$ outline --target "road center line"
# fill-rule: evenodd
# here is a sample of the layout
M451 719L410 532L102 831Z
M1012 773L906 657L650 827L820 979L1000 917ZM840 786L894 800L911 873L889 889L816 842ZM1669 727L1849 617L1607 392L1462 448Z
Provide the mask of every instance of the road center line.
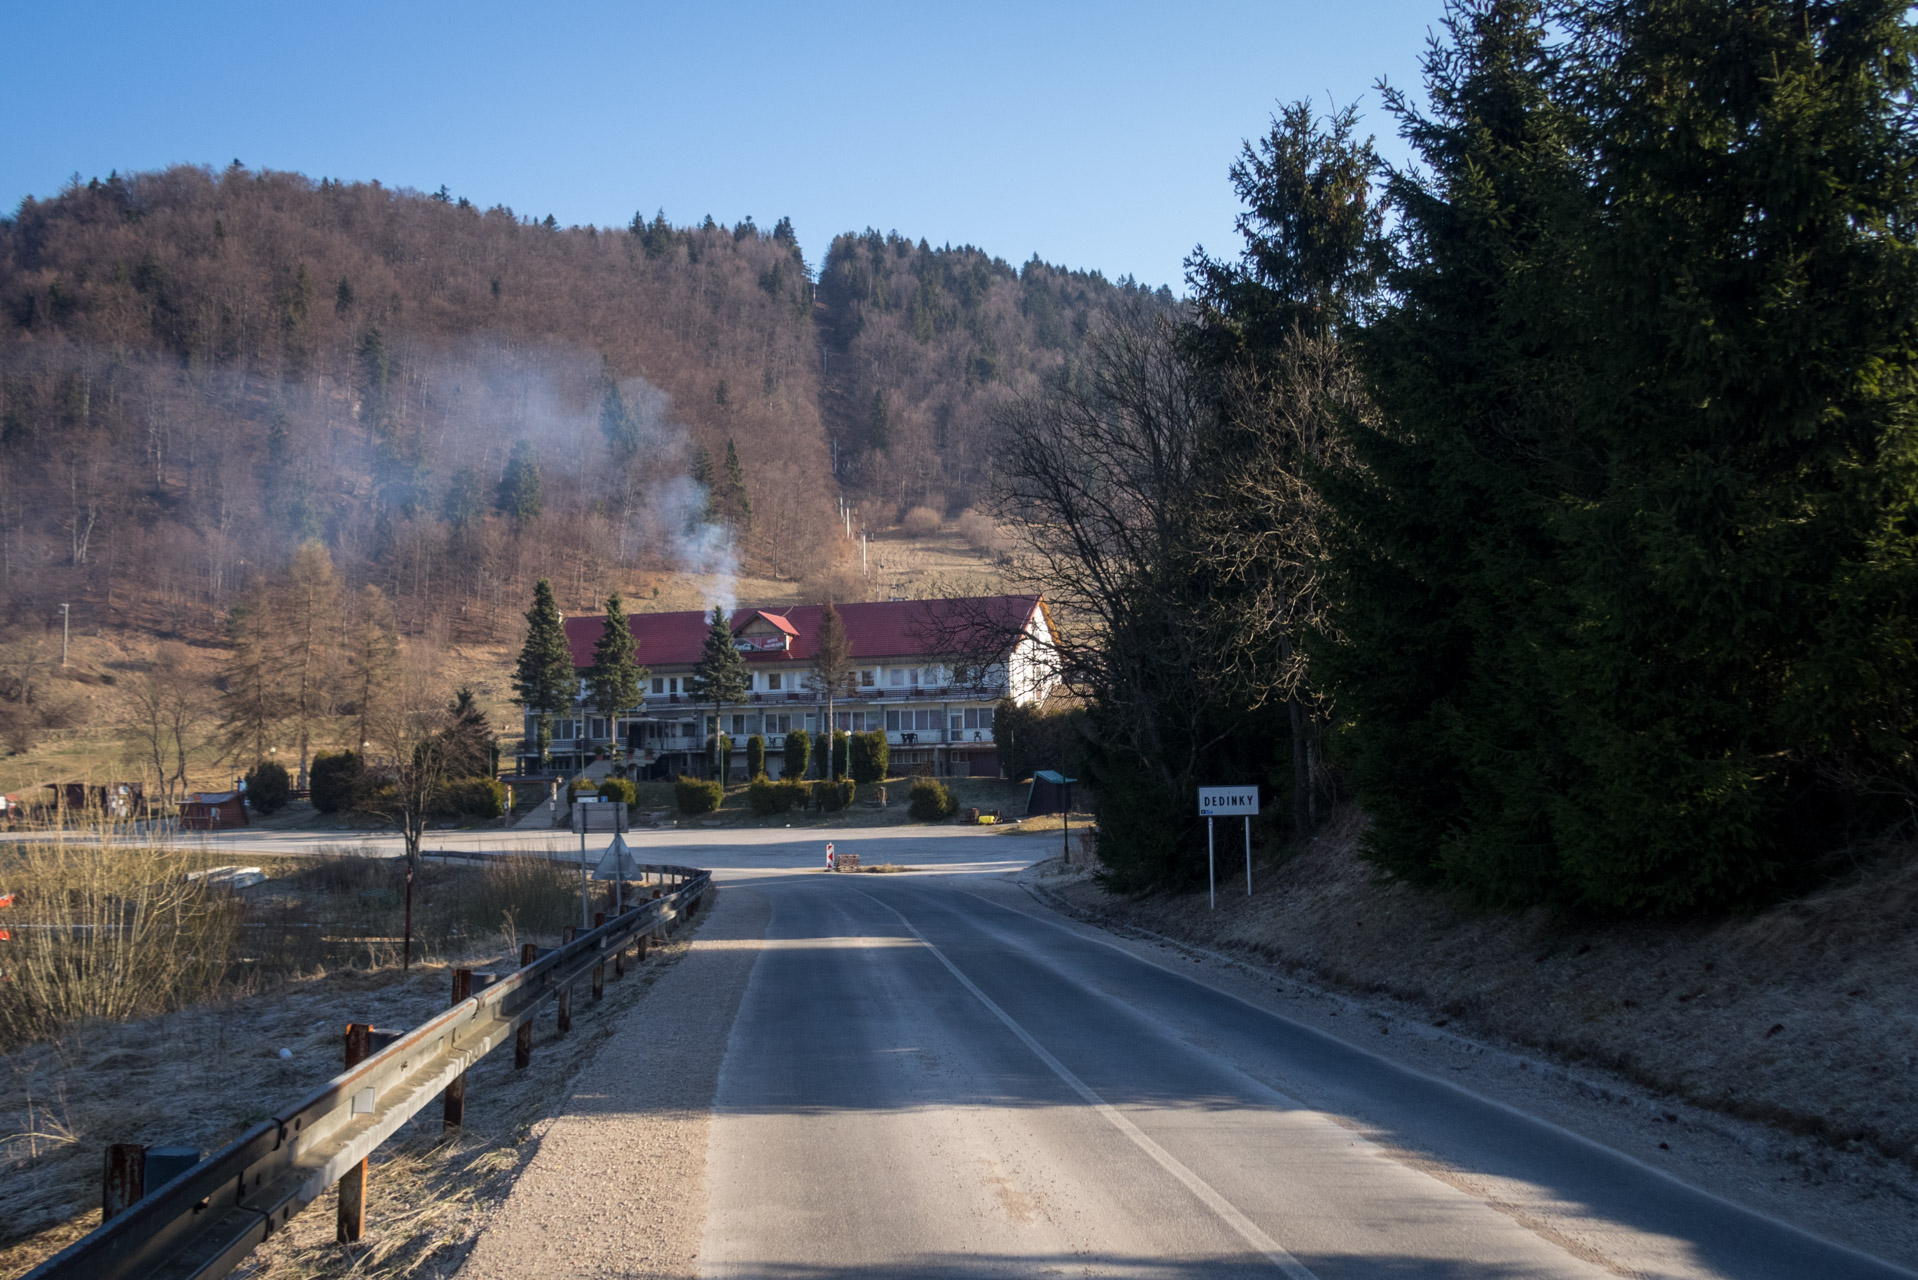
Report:
M902 913L864 891L853 890L894 915L960 983L1011 1031L1030 1051L1101 1116L1189 1190L1222 1221L1292 1280L1318 1280L1315 1275L1196 1173L1161 1146L1065 1066L967 976Z

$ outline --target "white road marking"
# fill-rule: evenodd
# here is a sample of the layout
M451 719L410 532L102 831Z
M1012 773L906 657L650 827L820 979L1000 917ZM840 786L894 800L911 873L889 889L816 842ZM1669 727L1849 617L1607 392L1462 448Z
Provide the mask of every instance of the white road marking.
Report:
M1195 1195L1215 1215L1292 1280L1318 1280L1315 1275L1201 1177L1156 1142L1073 1073L957 967L953 962L900 912L863 891L854 891L895 915L931 954L1044 1064L1108 1122Z

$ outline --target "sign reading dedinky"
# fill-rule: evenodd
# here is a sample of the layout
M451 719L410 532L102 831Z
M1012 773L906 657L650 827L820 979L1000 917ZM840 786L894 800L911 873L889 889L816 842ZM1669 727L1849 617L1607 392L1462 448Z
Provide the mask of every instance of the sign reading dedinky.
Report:
M1257 786L1241 786L1237 787L1203 787L1199 789L1199 815L1208 817L1227 816L1251 816L1259 814L1259 799Z

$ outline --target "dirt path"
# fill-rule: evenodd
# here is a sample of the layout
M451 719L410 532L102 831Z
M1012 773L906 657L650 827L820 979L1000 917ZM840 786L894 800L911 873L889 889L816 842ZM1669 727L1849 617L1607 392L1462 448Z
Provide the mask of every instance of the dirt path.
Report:
M490 1216L460 1274L461 1280L521 1280L525 1277L693 1277L706 1210L705 1167L712 1098L728 1034L767 923L765 895L751 888L731 888L718 895L687 956L661 977L636 1015L626 1020L577 1078L503 1204Z

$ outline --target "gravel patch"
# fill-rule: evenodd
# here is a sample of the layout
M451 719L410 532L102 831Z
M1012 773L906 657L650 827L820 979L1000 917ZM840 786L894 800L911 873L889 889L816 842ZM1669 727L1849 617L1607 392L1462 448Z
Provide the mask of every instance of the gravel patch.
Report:
M579 1073L504 1202L491 1214L459 1275L462 1280L570 1280L574 1277L688 1278L697 1275L698 1248L706 1214L706 1159L712 1100L729 1033L770 915L765 894L736 887L717 894L688 954L659 979L640 1008Z

